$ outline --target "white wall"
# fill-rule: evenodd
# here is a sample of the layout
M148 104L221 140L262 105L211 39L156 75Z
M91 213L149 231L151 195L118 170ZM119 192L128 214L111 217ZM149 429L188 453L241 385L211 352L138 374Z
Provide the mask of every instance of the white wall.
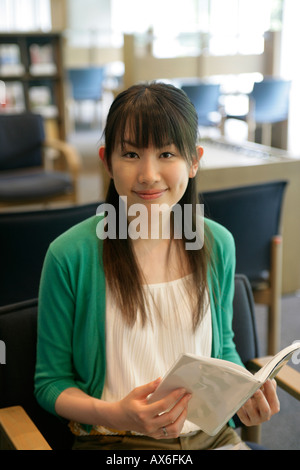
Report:
M292 80L292 85L290 105L289 132L289 150L293 153L298 156L300 155L300 142L299 138L300 122L300 63L298 59L299 52L300 38L299 20L300 16L300 4L299 0L286 0L284 14L284 22L282 42L281 67L280 71L282 76Z

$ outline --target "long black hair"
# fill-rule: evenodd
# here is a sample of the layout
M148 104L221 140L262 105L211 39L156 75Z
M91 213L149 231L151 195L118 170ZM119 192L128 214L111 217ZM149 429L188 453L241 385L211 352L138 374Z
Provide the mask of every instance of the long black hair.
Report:
M169 84L156 83L142 84L133 86L118 95L110 107L104 132L105 142L105 158L109 169L111 170L111 157L116 145L124 146L126 135L130 135L130 140L134 140L135 145L140 148L147 148L150 144L157 148L173 143L182 155L190 165L196 157L196 148L198 141L198 119L196 110L186 94L181 90ZM143 284L143 278L133 251L130 238L122 239L105 239L103 245L103 260L105 273L108 285L112 291L121 311L128 323L132 325L136 319L139 310L143 325L147 319L146 305ZM205 292L207 288L207 270L208 250L205 244L201 249L184 252L190 271L193 275L193 294L189 291L189 296L191 300L193 315L192 323L195 328L202 318L205 308L204 304ZM196 231L196 209L197 199L195 178L190 178L185 192L178 204L183 210L185 204L190 204L192 208L192 230ZM118 213L119 208L119 196L111 179L106 198L106 203L113 205ZM186 243L184 230L182 230L183 237L182 242ZM116 234L120 233L117 225ZM118 225L119 216L115 218Z

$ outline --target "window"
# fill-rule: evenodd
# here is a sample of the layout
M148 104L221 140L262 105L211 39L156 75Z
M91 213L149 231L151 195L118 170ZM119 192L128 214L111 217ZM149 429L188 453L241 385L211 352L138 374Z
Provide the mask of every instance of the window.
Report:
M198 0L185 0L183 5L182 0L151 0L145 7L145 3L138 0L111 0L112 12L112 27L115 32L126 33L132 33L136 35L140 47L149 42L149 31L153 40L153 52L156 57L168 57L199 54L199 25Z
M145 3L138 0L111 0L111 8L112 28L115 32L124 33L134 33L140 35L140 42L149 40L146 34L150 29L153 36L153 52L155 56L166 57L200 54L204 49L209 53L214 55L247 54L258 54L263 52L264 44L264 32L275 27L281 28L282 10L283 0L184 0L184 6L182 0L151 0L145 9Z
M67 37L69 45L73 47L93 48L96 47L122 47L123 34L120 30L112 31L111 22L111 8L112 0L67 0L67 6L68 10L67 14L68 26ZM123 1L124 4L128 3Z
M263 53L264 42L263 33L273 27L280 28L281 24L283 0L183 0L153 0L146 2L138 0L68 0L68 40L70 45L89 48L94 47L122 47L123 41L123 34L135 34L137 41L137 49L143 53L148 47L151 39L153 54L157 57L168 57L200 55L204 50L210 54L217 55Z
M4 31L8 32L13 31L33 31L37 30L46 32L51 29L51 9L50 0L0 0L0 31Z

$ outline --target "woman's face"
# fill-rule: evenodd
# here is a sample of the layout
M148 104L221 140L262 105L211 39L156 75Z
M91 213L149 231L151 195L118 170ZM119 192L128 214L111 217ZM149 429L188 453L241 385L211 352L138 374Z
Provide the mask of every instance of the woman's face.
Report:
M145 205L148 209L153 204L167 204L170 208L180 200L185 192L189 179L195 176L197 171L198 165L203 152L201 147L197 147L197 153L190 165L182 155L181 155L174 144L168 144L161 148L156 148L151 145L146 148L140 148L133 142L126 138L123 146L117 144L111 156L110 175L113 179L116 190L120 196L127 196L127 207L139 203Z

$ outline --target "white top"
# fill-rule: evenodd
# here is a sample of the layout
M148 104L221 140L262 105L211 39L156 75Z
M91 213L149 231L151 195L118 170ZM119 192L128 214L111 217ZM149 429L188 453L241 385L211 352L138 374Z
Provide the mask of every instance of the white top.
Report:
M204 317L194 333L192 326L191 310L186 293L186 287L191 293L192 274L183 278L169 282L144 286L149 302L150 310L148 314L150 319L142 329L140 320L131 328L126 325L122 318L108 289L106 303L106 342L107 368L106 379L102 399L108 401L116 401L121 399L136 387L152 381L164 375L181 353L185 352L205 356L211 356L212 329L211 324L211 311L208 301ZM181 433L184 434L198 430L197 426L186 421ZM155 304L161 315L161 320L156 314Z

